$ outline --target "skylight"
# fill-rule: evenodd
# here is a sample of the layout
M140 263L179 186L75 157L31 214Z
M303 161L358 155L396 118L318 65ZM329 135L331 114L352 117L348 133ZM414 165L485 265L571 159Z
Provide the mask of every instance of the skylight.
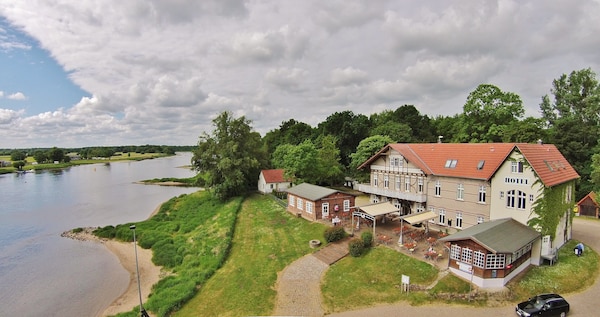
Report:
M457 160L455 159L448 159L445 164L445 168L455 168L457 164Z

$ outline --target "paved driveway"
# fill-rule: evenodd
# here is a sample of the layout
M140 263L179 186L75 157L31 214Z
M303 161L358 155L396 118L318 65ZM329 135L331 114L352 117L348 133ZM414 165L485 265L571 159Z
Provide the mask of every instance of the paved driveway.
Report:
M404 303L399 304L380 306L354 311L332 314L327 316L351 317L368 316L451 316L471 317L492 316L498 317L509 316L513 317L516 316L513 303L504 307L484 308L475 308L463 306L438 305L418 306L414 307ZM580 293L563 295L571 305L571 311L568 316L600 316L600 307L598 304L598 294L600 294L600 284L598 278L593 286ZM581 241L587 246L593 248L596 252L600 252L600 221L594 221L576 218L574 221L573 239Z

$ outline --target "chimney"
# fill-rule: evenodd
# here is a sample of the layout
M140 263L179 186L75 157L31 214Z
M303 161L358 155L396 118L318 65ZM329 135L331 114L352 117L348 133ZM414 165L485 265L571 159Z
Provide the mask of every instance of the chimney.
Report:
M542 145L543 143L542 139L538 139L537 142L538 145Z
M437 143L442 143L443 136L441 134L440 136L439 134Z

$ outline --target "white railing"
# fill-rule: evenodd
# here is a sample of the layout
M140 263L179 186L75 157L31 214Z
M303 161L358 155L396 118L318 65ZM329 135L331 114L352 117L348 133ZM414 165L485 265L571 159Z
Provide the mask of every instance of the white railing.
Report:
M358 190L365 193L378 195L388 197L411 201L422 203L427 202L427 196L423 193L415 193L405 192L401 190L397 190L380 188L372 186L369 184L358 184Z

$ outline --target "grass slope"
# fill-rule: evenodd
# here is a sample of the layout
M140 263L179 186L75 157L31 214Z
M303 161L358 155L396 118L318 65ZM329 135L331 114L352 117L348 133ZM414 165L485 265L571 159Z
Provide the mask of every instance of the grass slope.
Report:
M238 215L237 223L230 255L223 267L200 289L199 293L174 315L179 317L192 316L231 316L270 315L273 311L276 298L275 284L277 279L277 273L282 270L289 264L306 254L313 252L308 243L311 239L321 239L325 228L322 224L313 223L294 217L268 196L254 195L243 202L242 210Z

